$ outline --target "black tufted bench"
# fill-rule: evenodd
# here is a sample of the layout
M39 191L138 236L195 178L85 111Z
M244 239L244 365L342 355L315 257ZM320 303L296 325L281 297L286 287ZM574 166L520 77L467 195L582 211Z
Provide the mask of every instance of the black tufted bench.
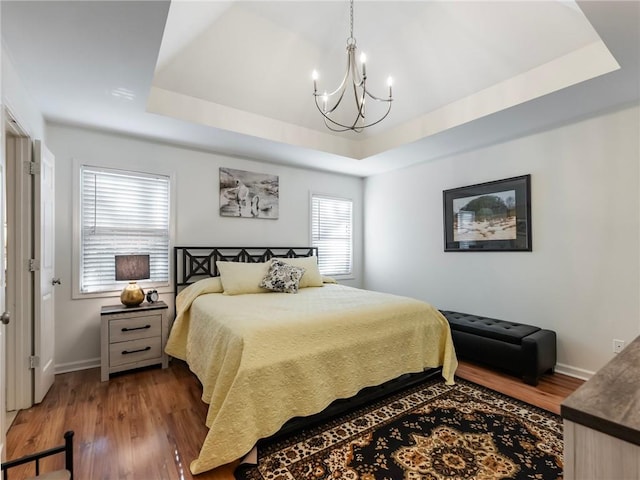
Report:
M451 311L440 311L449 321L456 353L459 357L493 366L516 374L522 377L527 384L537 385L540 376L547 371L553 373L556 362L556 335L554 331L542 329L538 327Z

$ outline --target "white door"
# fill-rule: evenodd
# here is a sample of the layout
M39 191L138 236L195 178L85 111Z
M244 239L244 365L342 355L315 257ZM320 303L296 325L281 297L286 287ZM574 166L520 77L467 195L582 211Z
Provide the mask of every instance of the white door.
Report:
M0 459L5 460L5 443L6 438L5 423L6 406L5 395L5 325L9 320L9 313L5 312L5 227L5 204L4 157L3 155L0 164L0 312L4 312L0 314Z
M54 276L54 157L41 141L35 140L34 159L36 166L34 186L34 255L35 261L34 296L35 300L34 317L34 403L40 403L54 382L55 368L54 356L55 352L55 329L53 283Z

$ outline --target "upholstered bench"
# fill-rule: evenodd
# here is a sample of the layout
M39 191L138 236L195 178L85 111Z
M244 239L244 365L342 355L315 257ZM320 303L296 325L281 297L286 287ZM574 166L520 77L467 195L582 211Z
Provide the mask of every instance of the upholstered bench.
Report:
M546 372L553 372L556 362L556 334L552 331L529 325L482 317L474 315L450 311L440 311L449 322L457 355L462 358L496 367L521 376L527 384L537 385L540 376Z

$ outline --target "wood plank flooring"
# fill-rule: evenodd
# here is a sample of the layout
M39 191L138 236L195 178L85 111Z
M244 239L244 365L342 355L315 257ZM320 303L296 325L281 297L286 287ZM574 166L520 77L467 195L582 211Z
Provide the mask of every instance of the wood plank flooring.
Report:
M202 390L198 381L181 361L173 360L167 370L154 368L111 376L110 382L100 382L100 369L94 369L58 375L52 388L42 403L30 409L20 411L7 436L7 460L64 443L62 434L67 430L74 430L75 480L190 480L233 480L234 463L194 477L189 472L189 464L197 455L207 432L204 422L208 406L200 400ZM537 388L526 385L520 379L462 362L457 373L461 377L559 414L560 402L579 386L583 381L558 374L544 376ZM41 463L43 470L62 467L62 457ZM33 471L15 471L15 478L23 478Z

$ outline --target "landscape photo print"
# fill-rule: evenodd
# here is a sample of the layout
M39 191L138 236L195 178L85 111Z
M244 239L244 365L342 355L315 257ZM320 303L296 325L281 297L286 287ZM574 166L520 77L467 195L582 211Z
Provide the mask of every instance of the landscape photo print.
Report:
M453 200L454 227L453 226L454 241L511 240L516 238L515 189L483 195L463 198Z
M445 251L531 251L530 204L530 175L517 177L443 191L445 240Z
M220 167L219 172L219 194L220 216L253 218L278 219L279 213L279 180L278 176Z

